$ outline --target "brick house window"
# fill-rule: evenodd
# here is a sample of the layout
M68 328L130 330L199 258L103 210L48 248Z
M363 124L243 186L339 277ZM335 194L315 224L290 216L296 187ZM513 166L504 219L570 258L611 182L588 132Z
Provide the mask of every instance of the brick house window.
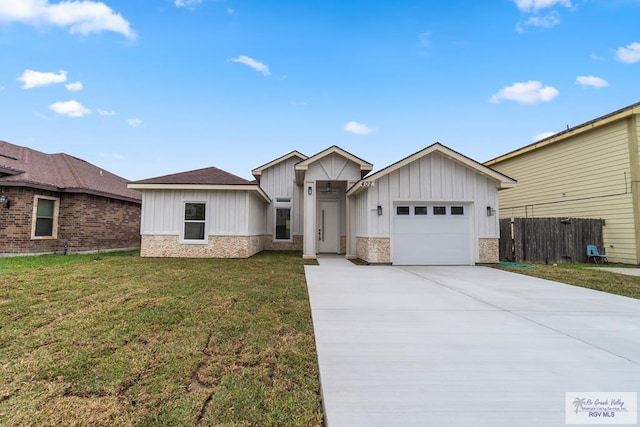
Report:
M31 239L57 239L59 207L59 198L40 196L34 196L34 202Z
M193 242L205 242L206 210L206 203L200 202L186 202L184 205L184 215L183 238L184 241Z

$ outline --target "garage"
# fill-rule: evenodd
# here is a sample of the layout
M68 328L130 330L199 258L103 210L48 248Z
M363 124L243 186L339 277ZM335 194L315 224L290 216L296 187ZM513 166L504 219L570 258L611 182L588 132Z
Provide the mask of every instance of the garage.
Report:
M394 265L468 265L473 264L472 260L471 213L472 205L467 203L417 202L399 202L394 204L393 215L393 221L392 248Z
M495 263L499 261L499 248L498 191L515 187L516 181L440 144L436 143L352 184L347 191L347 257L361 259L369 263L388 263L396 265L473 265L477 263Z

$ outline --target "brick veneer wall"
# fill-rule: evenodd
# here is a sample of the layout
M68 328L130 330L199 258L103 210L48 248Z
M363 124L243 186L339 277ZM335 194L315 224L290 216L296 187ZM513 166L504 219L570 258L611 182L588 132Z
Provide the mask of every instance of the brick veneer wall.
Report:
M303 245L303 235L293 235L293 238L291 242L275 242L272 235L263 235L262 242L260 250L269 250L296 251L302 251Z
M11 254L64 253L66 248L67 253L99 251L140 247L140 226L141 204L85 194L60 193L23 187L4 187L3 192L10 200L10 208L0 207L0 254ZM34 195L56 197L60 198L57 239L31 239Z
M390 263L390 238L378 238L356 237L356 254L358 258L370 263Z
M184 244L180 242L179 236L165 235L142 235L141 257L171 257L194 258L247 258L261 251L263 238L262 236L209 236L206 244Z
M499 239L491 238L479 238L479 263L499 263Z

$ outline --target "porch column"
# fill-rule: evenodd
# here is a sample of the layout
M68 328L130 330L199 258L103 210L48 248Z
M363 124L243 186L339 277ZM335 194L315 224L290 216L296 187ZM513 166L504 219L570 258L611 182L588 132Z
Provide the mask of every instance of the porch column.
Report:
M314 181L305 181L304 190L303 217L303 258L308 259L316 259L316 247L317 237L315 220L316 212L316 186Z

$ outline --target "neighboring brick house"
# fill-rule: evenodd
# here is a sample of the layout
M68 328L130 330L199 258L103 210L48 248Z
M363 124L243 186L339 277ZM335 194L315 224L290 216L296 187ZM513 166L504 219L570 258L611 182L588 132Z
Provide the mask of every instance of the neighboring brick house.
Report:
M47 154L28 148L0 141L0 255L92 252L140 248L140 228L141 194L137 191L128 189L126 180L87 162L64 153Z

